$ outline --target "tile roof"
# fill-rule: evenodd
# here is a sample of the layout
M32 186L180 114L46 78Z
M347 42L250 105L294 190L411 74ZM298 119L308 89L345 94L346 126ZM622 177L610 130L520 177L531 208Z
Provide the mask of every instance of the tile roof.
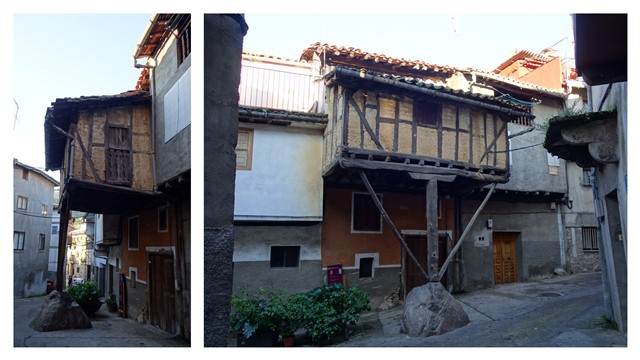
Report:
M458 67L433 64L417 60L409 60L402 58L396 58L381 54L367 52L357 48L323 44L316 42L303 51L300 60L312 61L314 53L318 55L327 63L333 65L339 64L398 75L414 77L435 76L446 77L458 72L465 74L480 76L486 79L523 90L533 91L540 94L557 97L567 97L564 93L533 84L516 80L490 72L468 67Z
M465 72L480 71L469 67L465 68L461 68L445 65L438 65L416 60L409 60L402 58L396 58L381 54L367 52L357 48L323 44L318 42L311 45L302 52L301 60L312 61L314 53L322 56L328 63L348 63L352 65L360 65L364 67L371 67L386 68L394 73L403 74L449 74L457 72Z

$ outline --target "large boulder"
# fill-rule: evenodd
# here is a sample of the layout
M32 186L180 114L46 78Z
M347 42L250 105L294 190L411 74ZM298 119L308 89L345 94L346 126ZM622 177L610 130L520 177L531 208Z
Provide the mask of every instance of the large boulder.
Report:
M33 329L37 331L44 332L68 329L83 329L92 327L91 321L79 305L73 301L70 295L66 292L60 292L54 290L46 296L43 304L39 312L29 325Z
M442 334L463 326L470 322L467 314L459 303L443 286L440 282L431 282L424 285L412 289L408 295L404 305L402 331L412 337L425 337Z

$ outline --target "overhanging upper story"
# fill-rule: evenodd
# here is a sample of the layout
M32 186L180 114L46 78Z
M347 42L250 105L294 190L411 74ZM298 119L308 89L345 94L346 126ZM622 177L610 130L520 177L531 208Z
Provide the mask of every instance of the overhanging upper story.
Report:
M158 200L158 196L153 192L153 181L150 95L143 91L131 91L119 94L106 96L85 96L77 98L61 98L52 103L45 114L45 142L46 170L59 170L61 178L60 184L61 204L66 204L67 209L94 213L111 214L125 213L149 205Z
M326 108L328 123L325 130L323 172L326 181L347 183L357 178L357 170L375 170L386 178L389 186L398 185L408 187L416 185L415 180L435 175L454 180L444 184L443 191L465 191L491 183L506 183L509 178L507 123L518 118L533 118L528 108L510 100L493 96L493 92L482 84L468 81L465 76L472 70L437 66L421 62L396 59L351 48L314 44L303 52L302 59L313 63L320 62L326 85Z

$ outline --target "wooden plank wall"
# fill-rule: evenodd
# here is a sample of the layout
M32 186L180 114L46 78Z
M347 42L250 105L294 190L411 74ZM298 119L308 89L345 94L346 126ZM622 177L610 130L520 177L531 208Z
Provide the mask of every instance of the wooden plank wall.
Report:
M384 151L452 160L470 164L475 167L483 165L507 169L507 140L506 121L497 115L482 109L473 109L463 104L442 103L438 125L434 126L419 124L414 120L413 98L378 92L360 90L351 95L348 90L336 86L328 97L328 102L331 106L334 97L339 96L341 105L328 107L331 119L335 116L338 122L331 125L332 136L336 136L337 128L344 128L346 135L343 140L347 147L360 148L371 150L379 150L375 140L370 134L367 125L382 146ZM333 159L338 156L333 145L329 157ZM340 119L340 113L344 103L344 119ZM366 125L361 120L361 113L365 115ZM352 95L353 103L348 99Z
M70 131L72 135L77 137L74 149L73 160L73 178L78 179L105 183L106 170L105 135L108 124L125 126L130 129L132 138L133 180L132 188L151 191L153 187L151 124L150 110L148 106L125 106L124 107L102 108L79 111L77 123L71 125ZM99 179L95 179L91 166L95 169ZM84 146L84 151L79 144L81 141ZM82 155L86 151L87 157Z

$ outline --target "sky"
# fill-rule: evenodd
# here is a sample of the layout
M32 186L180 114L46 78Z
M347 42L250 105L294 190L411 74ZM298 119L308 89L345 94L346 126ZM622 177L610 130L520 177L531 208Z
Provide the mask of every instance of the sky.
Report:
M348 47L355 47L367 52L437 64L492 70L511 55L514 49L536 52L553 45L560 56L573 58L571 8L556 1L541 0L526 7L510 6L511 14L480 1L469 7L454 7L455 1L442 2L429 8L410 6L411 1L404 1L400 7L387 2L384 9L367 6L377 2L361 2L331 1L309 4L286 7L277 2L260 3L256 6L225 7L187 6L182 3L157 1L154 9L145 2L108 2L112 6L88 7L81 1L68 1L78 6L63 9L45 1L35 1L40 7L32 6L25 0L8 11L0 11L0 37L4 50L9 49L8 64L0 67L0 120L0 144L4 145L0 154L6 179L10 179L8 163L13 157L30 166L44 168L44 117L48 106L58 98L97 95L111 95L133 89L141 70L134 68L132 55L153 12L193 12L192 77L192 135L192 164L202 163L202 124L197 120L202 118L202 14L214 12L244 12L249 29L244 39L244 51L297 59L305 48L316 42ZM192 313L193 347L201 343L201 300L200 287L194 286ZM194 207L201 206L201 186L197 176L203 170L194 168ZM0 198L4 210L12 214L11 192L5 191ZM200 284L201 263L195 261L191 263L194 283ZM192 225L194 238L201 238L202 220L195 216ZM617 0L602 3L602 11L611 12ZM555 9L553 13L526 13L532 8ZM202 254L201 243L194 241L192 252ZM339 6L345 12L332 12L329 3ZM7 226L4 236L10 238L11 228ZM2 262L10 266L12 260Z
M560 56L573 58L573 38L572 21L569 13L525 14L510 13L494 14L445 13L430 14L426 13L359 14L355 13L321 14L281 14L247 12L245 16L249 29L243 41L245 51L298 59L304 49L316 42L333 45L358 48L363 51L435 64L477 68L483 70L492 70L511 56L514 49L538 52L545 48L554 46Z

